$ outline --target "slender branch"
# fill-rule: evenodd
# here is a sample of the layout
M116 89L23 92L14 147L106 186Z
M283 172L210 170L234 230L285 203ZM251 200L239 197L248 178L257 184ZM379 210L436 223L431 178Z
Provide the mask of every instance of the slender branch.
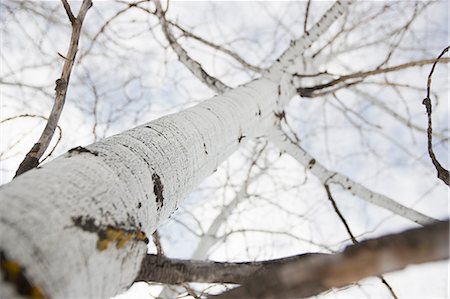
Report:
M353 244L357 244L358 242L352 232L346 220L340 211L332 195L330 190L329 185L325 184L324 183L324 187L326 191L327 195L328 198L332 205L334 210L340 219L344 226L347 232L351 239Z
M10 117L9 117L1 121L0 120L0 124L2 124L9 121L21 118L28 118L26 117L34 118L38 118L48 121L48 118L44 116L31 114L20 114L22 115L18 115ZM56 129L57 128L59 133L58 136L58 137L54 145L47 155L41 160L44 161L51 156L60 142L62 138L62 128L58 125L56 125Z
M132 2L127 2L117 1L120 3L127 5L126 7L118 11L112 16L107 20L105 22L100 28L94 36L92 37L88 46L85 46L85 48L84 52L80 53L77 64L80 64L83 59L88 55L89 55L101 34L104 34L106 30L111 24L111 23L131 9L137 7L148 12L150 12L148 10L144 9L138 5L145 2L148 2L148 0L138 0L140 1Z
M449 220L402 232L364 241L348 247L341 253L325 256L311 256L295 262L285 264L259 274L254 275L240 287L210 298L218 298L222 299L231 298L304 298L316 295L332 288L345 286L367 277L380 275L386 273L400 270L412 264L418 264L448 259L449 255Z
M432 139L433 132L432 131L432 106L430 96L432 76L435 68L441 57L449 50L450 46L447 46L440 54L435 60L428 76L427 85L427 96L423 101L423 105L425 105L428 119L427 139L428 139L427 146L428 144L428 152L432 162L436 169L437 173L437 177L450 187L449 182L449 171L442 166L437 159L435 155L433 150Z
M291 46L283 53L269 69L268 72L271 73L271 77L275 78L280 77L290 69L295 66L304 53L305 50L309 48L312 44L324 34L339 17L342 16L352 1L335 1L331 7L324 13L317 23L316 23L300 38L291 42Z
M368 202L388 210L396 214L419 224L424 225L437 221L437 220L405 206L382 194L375 192L356 182L348 177L337 172L331 171L326 168L304 149L296 142L290 139L283 131L280 130L269 137L269 140L277 146L282 152L286 152L300 163L318 178L322 184L329 184L333 183L341 185L345 189L346 189L354 195Z
M200 63L190 57L187 52L178 42L175 37L172 33L169 27L169 24L165 16L166 12L167 11L163 10L161 4L159 0L155 0L156 11L155 14L159 19L165 36L168 41L170 46L177 55L180 61L188 68L190 72L202 82L206 84L210 88L218 93L222 93L230 89L229 87L218 79L208 74L203 68Z
M361 87L361 89L355 86L351 89L355 92L359 94L369 101L369 102L383 111L401 123L407 127L422 133L426 133L427 129L418 125L414 124L413 122L394 110L388 107L388 105L382 100L365 91ZM447 137L442 134L438 132L433 132L433 135L441 139L446 139Z
M352 74L340 76L340 77L329 82L311 87L303 87L297 89L298 93L303 97L311 97L315 91L325 89L346 81L352 79L362 79L371 76L393 72L412 67L421 66L433 63L435 63L436 59L427 59L423 60L414 61L390 67L375 69L374 70L357 72ZM439 61L441 63L448 63L450 60L449 58L444 58Z
M228 263L224 262L189 260L171 259L163 256L155 255L147 255L144 259L139 273L135 281L147 281L160 282L170 284L179 284L187 282L220 283L231 283L242 284L251 275L266 272L277 267L294 262L300 261L311 256L323 257L329 255L322 253L308 253L279 259L256 262Z
M308 1L306 5L306 9L304 23L304 33L308 32L307 31L307 25L309 14L309 10L311 2L311 0L308 0Z
M160 234L159 234L158 230L154 230L156 231L152 234L153 241L155 245L157 251L157 255L159 256L163 256L165 255L164 252L161 242L160 238Z
M263 71L263 69L257 66L251 64L246 61L236 53L220 45L218 45L207 40L197 35L196 35L180 26L179 24L169 21L168 22L168 23L180 30L183 34L184 36L192 38L212 48L222 52L228 55L233 58L243 66L255 72L259 73Z
M31 149L26 155L16 172L15 177L38 166L40 162L39 161L48 147L54 134L56 128L64 105L69 82L72 69L78 48L78 44L80 36L83 21L88 10L92 5L92 0L83 0L78 14L75 21L72 24L72 30L69 48L67 53L62 72L61 77L56 80L55 93L55 101L46 125L38 141L33 145ZM63 0L63 2L66 12L68 11L64 3L69 4Z
M356 238L352 232L348 223L338 207L337 204L332 195L329 185L325 184L324 183L324 187L326 191L327 195L328 198L332 205L334 210L338 216L345 227L346 230L351 239L353 244L355 245L359 243ZM393 298L398 299L398 298L390 284L388 283L382 275L377 276L381 281L387 288L393 297Z
M72 25L75 25L76 21L76 19L72 12L71 8L67 0L61 0L65 10Z

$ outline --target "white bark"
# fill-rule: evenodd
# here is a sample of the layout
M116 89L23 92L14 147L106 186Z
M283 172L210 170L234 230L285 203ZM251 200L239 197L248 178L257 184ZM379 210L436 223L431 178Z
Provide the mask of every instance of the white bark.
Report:
M2 254L1 270L12 275L11 265L21 266L20 272L31 286L23 292L41 293L50 298L105 298L116 294L132 284L140 268L140 263L147 251L145 233L148 237L176 208L182 199L217 168L245 139L260 136L274 124L274 114L284 107L295 91L289 75L283 75L283 64L281 69L270 71L262 78L213 98L182 112L164 117L83 148L79 147L43 166L25 173L0 189L0 250ZM12 289L21 286L16 280L0 282L1 298L15 298L18 294ZM332 8L324 19L335 20L341 10ZM322 33L331 25L331 21L316 24ZM293 44L307 46L313 42L309 39L302 39ZM337 2L332 7L343 6Z
M216 236L225 221L231 215L233 211L238 205L242 200L248 196L247 192L247 188L250 182L246 181L242 186L240 190L236 193L234 198L227 205L223 207L221 211L214 219L205 234L201 238L198 243L191 257L191 260L207 260L210 249L221 239ZM184 291L183 287L176 286L172 287L164 287L158 296L159 298L168 299L174 298ZM261 171L253 177L252 176L251 181L255 181L263 172Z
M406 218L421 225L429 224L438 221L435 219L425 215L405 206L382 194L375 192L356 182L346 176L334 171L330 171L299 145L291 140L280 130L275 130L268 139L282 151L290 155L317 177L322 184L338 184L349 191L352 194L370 203L388 210L399 216Z
M37 169L23 175L1 188L0 210L1 248L7 255L8 259L19 261L32 281L52 298L109 297L130 284L139 270L139 262L146 253L146 242L130 241L133 250L117 250L112 241L107 250L99 251L96 246L99 237L96 231L110 226L119 230L136 231L141 230L149 235L173 212L181 200L205 178L247 138L258 136L265 129L263 124L270 124L277 96L277 85L268 79L260 79L179 113L167 116L89 146L85 149L76 149ZM91 218L95 221L93 228L86 227ZM79 219L85 227L76 226L75 219Z

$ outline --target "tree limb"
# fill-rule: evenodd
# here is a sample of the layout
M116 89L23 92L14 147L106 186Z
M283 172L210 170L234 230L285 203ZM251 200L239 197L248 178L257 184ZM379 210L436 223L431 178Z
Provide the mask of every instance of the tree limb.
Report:
M70 6L67 0L61 0L65 10L72 25L75 25L76 21L76 17L73 14Z
M174 36L169 28L169 24L165 17L166 11L163 10L161 4L159 0L155 0L156 11L155 14L159 19L165 36L168 41L170 46L177 55L180 61L188 68L190 72L202 82L206 84L210 88L219 94L224 92L230 89L229 87L218 79L208 74L203 68L200 63L193 59L189 56L185 49L183 49Z
M304 298L316 295L329 289L342 287L367 277L400 270L411 264L418 264L448 259L449 255L449 220L402 232L364 241L358 244L347 247L342 253L325 256L312 256L293 262L282 265L263 273L256 274L240 287L210 298L224 299L229 298Z
M147 281L160 282L170 284L179 284L187 282L220 283L230 283L241 284L252 274L266 272L280 266L305 259L311 256L323 257L329 255L322 253L307 253L294 256L278 259L256 262L248 262L234 263L207 261L189 260L172 259L159 255L154 255L150 254L145 257L141 266L141 270L135 281Z
M56 128L64 105L69 81L74 61L77 53L82 24L85 16L88 10L92 5L92 0L83 0L78 14L76 18L72 23L72 30L69 49L67 53L61 76L60 78L56 80L55 93L55 101L46 125L38 141L34 144L21 163L14 177L16 177L38 166L40 162L39 161L48 147L54 134ZM71 11L67 9L66 5L68 5L67 1L63 1L64 7L70 18Z
M315 91L320 90L331 87L344 82L351 79L362 79L370 76L392 72L398 71L404 69L412 67L421 66L433 63L437 60L433 59L427 59L409 62L390 67L374 69L375 70L357 72L352 74L340 76L339 78L333 80L326 83L310 87L302 87L297 89L300 96L305 97L313 97ZM448 63L450 60L449 58L443 58L438 62L444 63Z
M329 184L334 183L340 185L356 196L368 202L383 208L421 225L425 225L437 221L437 220L398 203L389 197L373 191L354 181L348 177L337 172L332 171L326 168L297 143L289 138L285 133L280 130L279 132L274 134L269 137L269 140L277 146L281 151L289 154L318 178L322 184Z

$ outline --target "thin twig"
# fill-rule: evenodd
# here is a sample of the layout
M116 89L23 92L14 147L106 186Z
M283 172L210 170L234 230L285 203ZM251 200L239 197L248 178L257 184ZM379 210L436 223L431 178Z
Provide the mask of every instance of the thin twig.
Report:
M76 21L76 19L72 12L71 8L67 0L61 0L63 4L65 10L72 25L74 25Z
M220 45L218 45L207 40L187 30L176 23L171 21L167 21L169 24L175 27L181 31L184 36L192 38L212 48L222 52L228 55L234 59L238 62L243 66L253 71L258 73L263 71L263 68L253 65L246 61L236 53Z
M167 11L168 7L164 11L159 0L154 1L156 8L155 15L158 17L162 27L163 32L165 36L168 41L171 48L177 55L180 61L188 68L190 72L202 82L206 84L209 88L220 94L230 89L229 87L218 79L213 76L209 75L203 68L200 63L195 60L189 56L186 50L180 45L171 31L169 27L169 24L165 16Z
M152 235L153 241L155 245L157 251L157 255L160 256L164 256L164 253L160 238L159 232L156 229L155 231Z
M346 220L343 215L340 211L338 207L336 202L333 197L328 184L324 184L324 187L326 191L328 198L330 201L332 205L334 210L338 216L345 227L347 232L349 235L351 239L353 244L355 245L359 243L354 235L351 230ZM387 288L393 297L393 298L398 299L398 298L390 284L386 281L382 274L377 276L381 281Z
M425 105L428 119L428 127L427 131L428 145L428 152L433 164L437 171L437 177L450 187L449 182L449 171L444 168L439 162L436 157L433 150L432 139L432 106L430 97L432 76L436 65L441 57L449 50L450 46L447 46L440 54L435 60L428 76L427 85L427 97L422 101L423 105Z
M308 32L307 31L307 23L309 14L309 10L311 2L311 0L308 0L306 7L305 17L304 24L304 33Z

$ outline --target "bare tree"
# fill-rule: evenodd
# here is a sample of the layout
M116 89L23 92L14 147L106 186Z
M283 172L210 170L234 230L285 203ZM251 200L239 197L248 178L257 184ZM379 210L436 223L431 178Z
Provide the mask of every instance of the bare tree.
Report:
M448 191L448 136L448 112L442 99L448 95L448 80L443 73L448 63L448 32L442 12L447 2L354 2L218 3L162 3L156 0L92 2L85 0L79 6L64 0L57 2L2 1L2 68L0 76L4 116L2 120L2 182L6 184L20 164L14 179L0 188L0 241L1 298L102 298L117 295L136 282L144 282L161 297L278 298L307 297L346 286L355 287L332 292L374 292L395 298L405 295L405 287L390 273L411 265L448 259L448 226L445 195ZM370 276L378 277L373 289L357 281ZM38 120L46 122L43 133L39 134ZM29 58L17 50L28 49ZM53 94L53 78L58 78Z

